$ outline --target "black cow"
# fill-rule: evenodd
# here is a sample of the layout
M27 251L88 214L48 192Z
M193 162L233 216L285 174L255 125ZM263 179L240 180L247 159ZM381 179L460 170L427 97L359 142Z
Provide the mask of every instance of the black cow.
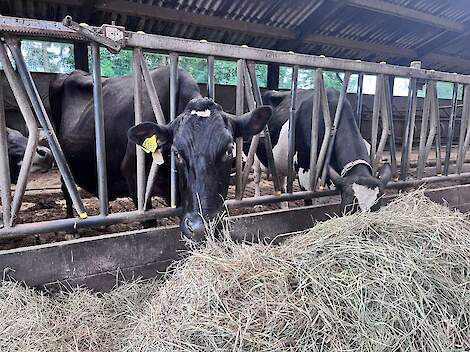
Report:
M242 136L246 137L260 132L271 116L272 107L260 107L252 112L236 118L223 112L220 106L209 99L202 97L195 81L184 70L178 70L177 109L178 118L164 126L156 125L148 94L144 94L143 105L143 123L131 128L134 123L133 76L103 79L103 101L107 152L108 190L110 199L130 195L136 204L136 162L135 143L140 144L148 138L155 136L163 155L164 163L159 169L152 193L169 199L169 158L171 149L176 152L179 181L179 198L184 212L181 223L181 229L184 235L197 240L201 239L205 230L205 220L211 219L222 210L223 200L226 196L233 156L234 137ZM97 195L96 167L92 89L92 77L80 70L68 75L62 75L50 87L51 108L58 133L58 137L77 184L93 194ZM166 120L169 121L169 67L164 67L151 72ZM68 215L71 216L71 204L68 200ZM147 166L151 161L151 155L147 154Z
M12 183L16 183L18 179L27 144L27 138L23 136L20 132L10 128L7 128L7 137L8 153L10 172L10 179ZM53 160L52 154L48 148L41 146L37 146L33 159L30 172L34 173L37 172L45 172L52 168Z
M360 132L351 104L346 99L336 134L336 138L329 168L329 177L341 192L341 201L342 211L353 212L359 209L364 211L377 210L380 206L384 189L391 178L392 172L389 164L385 164L379 171L378 177L372 175L369 153ZM298 90L297 95L295 119L296 123L295 166L301 187L306 190L310 190L309 177L311 137L311 122L314 90ZM270 135L274 146L273 151L278 172L285 181L287 174L288 135L290 96L289 92L268 91L263 96L264 103L275 107L272 118L269 123ZM328 89L327 94L331 117L333 117L338 103L339 94L336 90ZM318 150L320 150L325 130L322 113L319 125ZM267 166L266 151L261 144L257 155L263 165Z

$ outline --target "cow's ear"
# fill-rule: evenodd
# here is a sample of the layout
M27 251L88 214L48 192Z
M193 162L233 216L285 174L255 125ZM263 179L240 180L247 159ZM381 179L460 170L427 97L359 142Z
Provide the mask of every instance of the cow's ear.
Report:
M257 134L261 132L269 120L272 114L272 108L269 106L262 106L252 111L240 116L236 117L231 117L230 120L234 133L234 137L249 137Z
M386 187L386 186L391 179L392 177L392 169L389 163L385 163L379 170L378 173L378 177L381 182L382 186L382 187Z
M128 139L132 142L144 148L153 148L152 144L155 146L161 146L167 143L172 143L172 131L168 126L164 125L159 125L155 123L151 122L144 122L132 127L128 131Z
M329 177L333 183L337 188L342 188L345 184L344 178L340 175L337 172L330 164L328 167L328 173Z

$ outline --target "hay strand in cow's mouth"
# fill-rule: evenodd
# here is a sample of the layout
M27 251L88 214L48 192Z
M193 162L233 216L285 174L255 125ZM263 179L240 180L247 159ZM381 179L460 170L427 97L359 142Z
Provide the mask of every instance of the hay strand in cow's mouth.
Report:
M470 351L470 225L466 216L431 202L419 191L404 195L376 213L365 213L329 220L276 246L237 244L226 238L217 240L209 239L205 245L194 247L192 255L175 265L165 281L154 280L127 284L101 296L81 289L50 296L24 287L18 284L5 282L0 289L0 351L319 351L323 350L348 351L404 350L411 351Z

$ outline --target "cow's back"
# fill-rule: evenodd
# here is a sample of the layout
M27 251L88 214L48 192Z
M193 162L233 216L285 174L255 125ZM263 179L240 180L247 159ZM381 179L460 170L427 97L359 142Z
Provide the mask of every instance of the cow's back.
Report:
M68 75L61 75L51 86L50 95L53 120L57 130L58 138L77 184L93 194L97 194L93 96L93 84L91 75L82 71L76 71ZM109 198L129 195L128 183L120 171L121 163L125 155L128 142L127 137L127 130L134 125L134 76L123 76L125 77L104 78L102 82L104 120ZM165 67L151 72L166 120L169 121L169 68ZM178 106L178 113L182 112L188 101L199 94L199 89L193 79L180 69L179 73ZM147 121L155 121L154 115L148 94L144 93L142 97L142 120Z

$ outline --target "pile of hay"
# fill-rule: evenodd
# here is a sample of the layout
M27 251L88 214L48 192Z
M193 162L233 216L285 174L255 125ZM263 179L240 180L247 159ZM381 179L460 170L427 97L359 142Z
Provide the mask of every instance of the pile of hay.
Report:
M348 351L393 350L422 351L470 351L470 223L464 215L432 203L418 191L401 197L378 213L353 215L324 222L305 233L294 236L280 246L240 245L229 241L210 241L176 266L165 282L149 282L129 284L101 296L82 290L50 297L14 284L5 284L0 290L0 351L310 351L323 350Z

